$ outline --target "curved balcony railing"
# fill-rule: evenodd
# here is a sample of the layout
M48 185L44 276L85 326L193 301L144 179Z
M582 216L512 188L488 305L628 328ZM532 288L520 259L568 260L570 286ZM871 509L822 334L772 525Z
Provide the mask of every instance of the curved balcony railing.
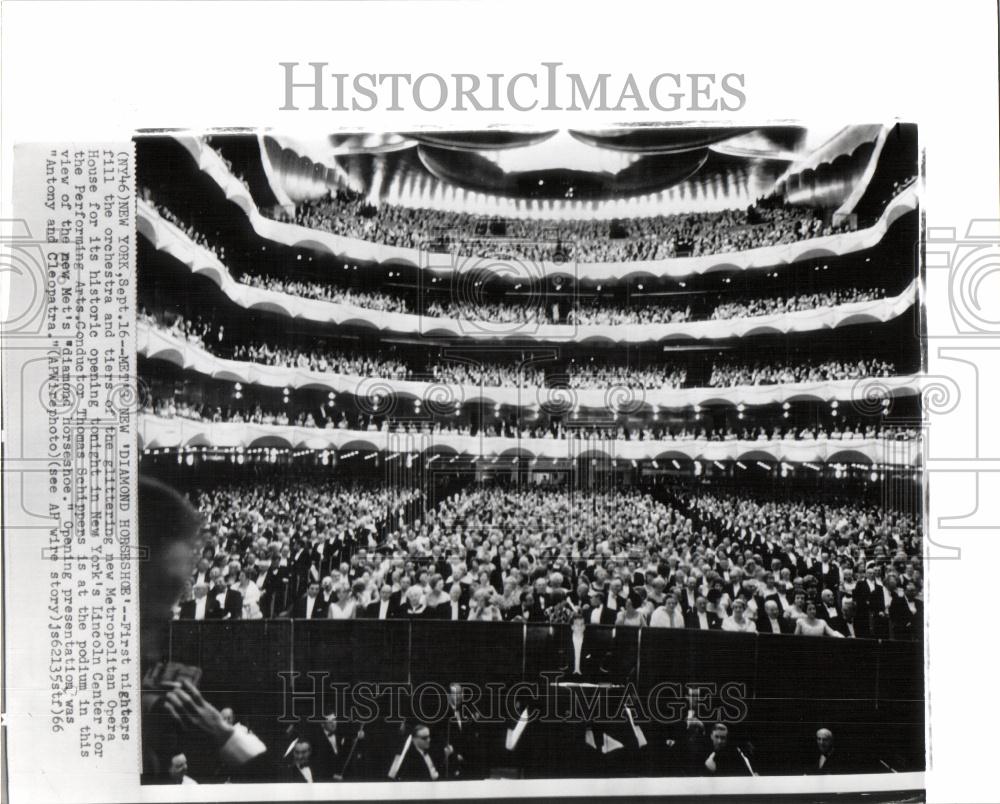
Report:
M661 460L746 461L883 464L916 467L922 465L922 450L920 441L891 442L884 439L716 441L693 439L632 441L595 438L571 438L557 439L474 436L451 433L407 433L380 431L360 431L246 423L216 423L179 418L163 418L143 412L138 419L139 446L144 449L207 446L221 448L248 448L260 446L276 448L354 450L415 454L430 453L483 458L572 460L589 457L618 460Z
M877 406L881 400L921 394L921 377L915 376L874 377L838 381L726 387L645 389L611 383L607 388L585 389L527 386L520 387L459 384L442 381L419 381L345 375L221 358L178 335L139 322L137 330L137 352L145 357L164 360L216 379L277 388L317 388L364 397L394 395L398 398L417 399L431 406L482 401L509 406L566 410L577 406L593 409L617 409L632 413L653 408L680 409L698 405L719 404L756 406L802 401L825 402L854 402L860 407L870 402Z
M138 229L156 248L169 254L188 267L191 272L209 278L236 304L250 310L260 310L340 326L348 324L366 326L380 332L458 338L489 339L513 339L543 342L580 342L592 339L621 343L711 340L755 335L813 331L863 323L883 323L899 317L915 303L917 296L917 280L896 296L879 300L851 303L830 307L748 318L637 325L503 323L435 317L413 313L381 312L351 305L304 298L281 292L254 287L238 282L223 263L208 249L195 243L180 229L160 216L151 205L140 199L137 203Z
M743 251L690 257L678 257L647 261L633 261L606 263L532 261L523 259L529 279L558 276L610 281L640 274L681 278L724 270L764 270L809 259L841 256L876 246L896 220L917 208L917 190L912 187L892 200L875 225L865 229ZM245 185L233 175L221 157L200 138L179 133L175 138L192 156L200 169L215 181L229 199L244 211L257 235L288 246L312 248L348 260L448 269L456 267L453 255L436 253L361 240L271 219L261 214ZM490 261L468 258L478 267L487 268Z

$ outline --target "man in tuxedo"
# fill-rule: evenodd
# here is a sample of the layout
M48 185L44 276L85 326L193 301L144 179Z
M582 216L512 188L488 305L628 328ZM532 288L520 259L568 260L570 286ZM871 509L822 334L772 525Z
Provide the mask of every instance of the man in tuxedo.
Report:
M289 564L293 595L299 595L303 593L310 578L310 569L312 562L311 547L300 539L296 539L293 544Z
M699 595L698 588L698 580L695 575L689 574L686 578L684 584L684 588L681 594L679 603L681 609L684 614L686 619L689 614L696 611L697 601Z
M817 608L817 617L826 622L832 628L841 632L842 617L841 612L838 610L835 595L831 588L824 588L821 593L820 598L820 602Z
M814 563L811 569L811 574L817 577L822 588L826 589L835 590L840 587L841 579L839 566L831 561L830 554L826 549L820 552L820 561Z
M210 576L211 566L210 561L206 558L201 558L198 563L197 568L192 580L192 585L196 585L199 583L209 584L210 586L211 580Z
M838 624L830 624L846 637L855 638L869 638L871 634L870 626L866 619L859 618L855 600L851 597L844 597L841 605L842 615Z
M605 601L605 606L617 617L618 612L624 610L626 601L623 589L623 583L621 579L617 578L613 578L607 585L607 593Z
M311 764L312 749L308 741L299 739L294 745L292 749L291 763L288 767L283 781L297 783L311 783L315 781Z
M366 619L374 619L381 620L394 619L396 612L392 600L393 595L390 583L383 583L379 591L379 599L367 605L362 611L361 616Z
M903 596L894 598L889 609L889 618L892 628L892 635L893 639L912 640L918 640L923 638L923 604L916 596L916 586L912 584L907 584Z
M296 600L291 611L291 617L295 619L326 619L329 609L324 605L320 590L320 584L316 580L311 580L305 593Z
M194 779L187 775L188 767L186 755L182 753L178 753L172 757L168 772L169 781L173 784L184 784L188 785L199 784Z
M260 583L261 593L260 606L265 618L273 617L288 607L290 595L290 575L287 566L282 565L280 556L276 555L271 558L271 564Z
M216 601L218 605L214 612L208 616L215 619L242 619L243 600L241 593L227 585L220 569L215 568L211 570L212 588L210 594Z
M468 604L462 602L463 591L460 583L453 583L450 589L449 596L449 600L444 603L438 605L435 610L434 615L437 619L442 619L452 621L463 621L468 620L469 612Z
M782 617L778 603L773 600L767 600L764 604L764 608L763 612L759 612L756 623L758 633L785 634L793 633L794 629L794 624L791 620Z
M717 615L708 610L708 601L703 595L699 595L696 599L695 605L693 610L689 612L685 618L685 627L697 630L719 630L721 627L721 621Z
M442 772L443 764L442 757L432 757L431 750L431 735L429 727L421 722L413 727L409 746L402 758L398 771L394 778L398 781L436 781L442 778Z
M559 668L565 675L567 681L591 681L601 675L601 654L596 648L592 635L587 632L585 618L581 612L572 617L569 633L562 637L559 653Z
M781 559L783 567L790 569L790 575L801 577L808 573L808 568L805 561L800 552L796 551L795 547L794 540L791 536L786 536L783 542L782 550L776 556Z
M217 613L219 606L217 598L208 594L208 584L200 583L193 586L193 599L180 604L179 620L195 620L218 619Z
M810 775L824 775L834 773L844 773L851 772L847 767L842 753L835 750L833 733L828 729L822 728L816 732L816 741L817 753L807 766L805 772Z
M872 620L873 624L873 635L877 638L895 638L895 634L891 632L892 624L892 612L894 603L901 595L898 586L898 580L895 574L890 572L886 574L882 585L879 590Z
M608 608L604 603L603 597L599 590L590 590L588 594L589 596L589 604L583 610L586 624L593 625L614 625L616 618L616 612Z
M351 767L356 767L355 762L360 761L360 749L356 746L352 755L351 751L357 737L358 745L365 737L363 729L359 727L356 731L346 729L339 723L336 714L332 713L325 717L318 729L314 728L309 740L312 751L310 763L315 781L341 780L350 774ZM350 756L350 765L347 764Z
M334 546L326 534L321 532L317 538L315 538L311 551L310 559L318 574L322 578L329 575L334 565L335 551Z
M480 727L475 718L475 711L462 707L465 700L463 686L456 682L449 684L447 695L448 712L447 719L437 728L444 736L445 744L444 748L445 764L441 775L454 779L469 779L482 778L482 770L478 763L483 758L479 755Z
M536 603L533 592L529 589L522 593L519 606L511 607L507 614L507 619L511 621L528 622L545 622L545 617L544 612L540 610Z
M731 747L729 743L729 729L724 723L716 723L711 732L711 752L703 764L703 773L713 776L750 776L751 772L743 758L736 747Z
M392 592L391 601L393 613L394 617L399 616L407 607L407 594L412 582L410 575L404 573L399 575L398 584L398 589Z

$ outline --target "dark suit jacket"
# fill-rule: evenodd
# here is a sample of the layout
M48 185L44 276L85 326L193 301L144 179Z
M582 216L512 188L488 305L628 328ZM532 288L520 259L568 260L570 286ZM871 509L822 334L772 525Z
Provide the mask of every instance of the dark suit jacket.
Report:
M790 620L779 615L778 620L779 629L777 633L772 629L771 622L764 612L760 612L756 624L758 633L773 633L790 634L794 632L794 623Z
M307 595L304 594L298 598L292 606L291 617L297 619L305 619L307 610ZM323 599L322 592L316 598L311 617L313 619L327 619L328 609Z
M821 589L826 588L836 592L839 589L841 576L839 566L833 562L828 562L826 574L822 570L822 564L816 561L811 568L811 573L821 582Z
M450 600L437 606L433 611L433 618L443 620L452 620L452 604ZM458 607L458 621L464 621L468 620L469 613L469 609L467 604L459 602Z
M396 777L396 781L430 781L432 778L425 760L411 743L403 759L398 773ZM443 758L433 750L429 752L438 776L438 780L445 780Z
M319 551L318 545L313 547L310 552L310 560L318 569L321 578L330 574L332 569L338 563L335 559L339 558L338 552L332 541L324 541L322 556Z
M872 632L867 619L856 615L853 622L854 628L854 638L871 638ZM850 636L846 621L841 616L836 623L831 622L831 626L841 633L845 636Z
M892 628L892 638L912 640L922 638L923 630L923 605L921 600L914 600L916 613L911 612L905 597L897 597L890 604L889 617Z
M276 616L290 605L291 590L290 575L287 567L280 567L273 569L269 567L259 584L261 589L261 607L265 618Z
M616 620L617 612L603 605L600 607L599 624L604 625L614 625ZM591 615L594 610L592 606L584 607L583 614L587 625L591 625Z
M603 653L595 643L595 638L589 629L585 628L581 650L580 665L581 675L574 675L575 654L571 630L567 629L566 633L562 635L559 641L558 660L558 666L565 674L567 680L584 680L588 681L600 675L602 669Z
M824 763L823 767L819 769L819 762L820 756L818 752L812 755L810 762L807 764L804 772L808 775L820 775L854 773L861 772L854 761L840 750L835 747Z
M836 614L832 615L828 612L826 606L821 601L817 603L817 618L827 622L833 630L841 631L841 627L843 623L842 615L835 604Z
M694 605L689 602L688 597L688 589L683 589L680 594L678 600L680 608L685 616L690 612L696 610ZM695 592L695 598L696 600L700 593Z
M293 764L289 763L284 770L280 781L288 783L305 783L307 781L297 767ZM310 761L309 766L314 782L321 781L317 777L317 773L316 769Z
M179 619L184 620L191 620L195 619L196 604L194 600L182 602L180 606ZM215 597L209 594L207 599L205 615L205 619L218 619L220 608Z
M230 619L241 619L243 612L243 597L241 593L232 588L226 590L225 600L222 613L215 615L221 618L226 618L227 613ZM211 591L209 596L215 596Z
M338 729L334 736L337 747L336 754L321 726L310 729L309 740L312 750L310 763L315 781L330 781L335 774L342 774L358 729L348 724L338 723ZM356 760L360 761L361 742L360 741L351 760L351 767L357 770Z
M302 546L301 552L297 549L293 550L289 561L290 575L294 594L300 594L304 592L308 580L309 570L312 562L311 547Z
M366 619L378 619L382 600L377 600L361 609L360 617ZM394 619L397 615L397 611L390 598L388 609L386 615L386 619Z
M545 614L534 607L526 611L519 605L508 610L505 615L505 619L512 621L519 620L525 622L546 622Z
M714 760L716 768L714 773L702 764L701 771L704 775L713 776L751 776L750 771L743 759L737 752L735 747L730 746L715 754ZM704 758L703 763L711 754L712 750L709 746L709 753Z
M693 610L685 615L684 622L687 629L700 629L700 623L697 610ZM718 616L711 612L706 612L709 625L709 630L717 630L721 629L721 621Z
M881 584L876 582L875 591L870 591L866 579L862 579L856 586L854 591L853 598L855 600L859 617L866 617L870 613L874 614L880 612L885 612L883 589Z

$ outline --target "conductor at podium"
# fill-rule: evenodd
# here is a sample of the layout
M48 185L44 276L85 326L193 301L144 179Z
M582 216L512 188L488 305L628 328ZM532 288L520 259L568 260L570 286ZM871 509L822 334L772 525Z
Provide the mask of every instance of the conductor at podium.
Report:
M588 633L585 624L585 617L581 612L573 616L569 633L562 638L559 653L559 668L564 674L564 681L591 682L598 680L601 673L601 656L592 634Z

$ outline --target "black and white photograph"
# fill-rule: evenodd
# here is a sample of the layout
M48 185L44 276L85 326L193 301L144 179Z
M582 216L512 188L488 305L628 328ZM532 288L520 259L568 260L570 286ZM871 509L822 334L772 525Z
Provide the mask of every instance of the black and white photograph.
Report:
M160 130L135 135L138 512L142 783L149 785L631 779L684 780L694 792L733 791L719 777L797 777L789 791L843 790L824 777L922 773L925 768L926 315L922 270L922 152L918 123L891 117L883 122L649 125L386 130Z

